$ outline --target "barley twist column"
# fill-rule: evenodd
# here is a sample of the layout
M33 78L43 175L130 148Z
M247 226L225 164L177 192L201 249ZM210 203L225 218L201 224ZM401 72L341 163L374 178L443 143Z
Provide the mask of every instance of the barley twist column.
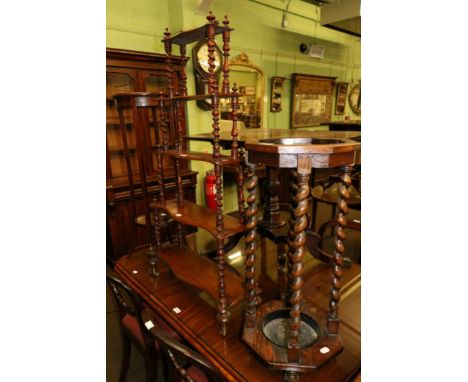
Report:
M256 191L258 180L256 173L256 164L249 164L249 171L246 185L248 192L247 201L248 207L245 213L247 221L246 223L247 235L245 239L245 251L246 255L245 266L246 273L245 280L245 286L247 298L246 321L248 326L252 324L256 314L256 287L255 283L256 243L255 239L256 235L257 217Z
M279 290L281 298L284 298L285 306L290 307L292 302L290 300L292 291L287 287L288 281L288 277L285 270L285 266L288 265L288 274L289 272L289 266L291 265L287 258L288 257L286 254L278 256L278 270ZM291 169L289 176L289 191L290 195L289 210L289 221L288 219L289 227L288 236L290 238L295 236L294 232L295 218L295 210L297 206L296 198L296 194L298 190L297 180L298 174L296 169ZM289 244L288 246L288 254L289 252ZM281 272L280 267L283 267Z
M339 315L338 315L340 295L343 258L343 254L345 249L344 242L346 235L344 229L346 225L346 216L348 212L347 200L349 199L349 188L351 184L351 174L352 167L348 166L344 166L341 170L339 189L340 198L338 204L339 212L338 210L337 220L338 224L335 228L335 247L333 259L332 270L333 274L332 279L332 287L330 291L329 310L327 321L327 330L328 334L338 334L339 326Z
M226 16L225 14L223 22L224 27L223 36L223 79L222 92L225 94L229 93L229 55L230 47L229 45L230 39L229 22L227 14Z
M290 232L290 236L288 256L288 289L291 293L289 300L291 307L290 315L291 321L291 331L288 343L288 348L297 348L299 345L298 341L301 321L300 315L301 311L302 296L302 287L304 282L302 276L304 268L303 263L303 259L305 252L304 245L306 237L305 232L307 225L308 198L310 190L309 185L311 166L311 158L299 155L298 158L297 190L295 198L296 207L294 211L295 219L294 227Z

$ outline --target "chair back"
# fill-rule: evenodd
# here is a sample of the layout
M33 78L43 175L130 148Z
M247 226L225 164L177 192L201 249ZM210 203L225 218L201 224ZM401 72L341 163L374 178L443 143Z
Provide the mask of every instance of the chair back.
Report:
M225 380L220 373L208 359L171 337L152 320L152 312L148 309L144 309L142 313L142 317L148 331L157 343L163 358L164 363L168 370L168 380L173 381L204 382L223 382Z
M132 342L137 346L141 345L146 348L149 345L153 346L154 342L151 335L147 332L140 314L145 307L139 296L128 286L115 276L108 271L106 273L106 281L111 291L117 306L122 330L126 331L126 334L132 338Z

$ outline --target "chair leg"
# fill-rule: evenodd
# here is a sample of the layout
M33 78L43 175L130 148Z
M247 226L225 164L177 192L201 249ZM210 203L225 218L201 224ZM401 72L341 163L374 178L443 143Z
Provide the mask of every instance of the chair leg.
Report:
M129 367L131 352L131 341L126 336L122 334L122 343L121 368L119 378L119 382L125 382L127 375Z
M148 354L144 356L145 362L146 378L146 382L157 382L157 375L158 367L157 362L157 357L152 355L153 354Z

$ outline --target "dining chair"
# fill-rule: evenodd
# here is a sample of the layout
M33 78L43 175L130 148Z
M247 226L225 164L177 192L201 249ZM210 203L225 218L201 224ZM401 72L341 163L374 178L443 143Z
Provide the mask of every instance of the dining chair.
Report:
M141 317L141 313L144 309L148 309L146 305L136 293L119 279L107 270L106 275L106 281L111 291L117 306L121 332L122 348L121 368L119 378L119 382L124 382L127 376L130 360L132 345L143 355L145 363L146 375L146 382L156 382L157 378L157 369L159 354L159 349L153 338L148 332L145 327ZM153 320L157 320L159 327L163 328L168 336L181 341L181 338L156 312L152 311Z
M141 316L149 333L158 345L162 358L165 370L164 374L167 381L174 382L188 381L189 382L221 382L226 381L213 364L205 357L185 345L179 340L173 338L165 331L160 326L154 319L153 311L149 309L144 309Z

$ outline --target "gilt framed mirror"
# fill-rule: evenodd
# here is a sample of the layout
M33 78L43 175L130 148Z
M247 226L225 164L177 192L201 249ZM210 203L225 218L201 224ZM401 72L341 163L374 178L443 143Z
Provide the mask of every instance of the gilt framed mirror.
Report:
M353 86L350 91L348 98L348 100L350 107L354 114L356 114L360 115L361 113L361 85L360 83L358 84Z
M264 78L263 70L258 66L251 62L247 54L243 53L229 61L230 77L230 83L232 87L236 83L239 93L239 102L238 119L244 122L246 128L261 128L263 121ZM228 99L220 99L221 119L230 119L231 106Z

